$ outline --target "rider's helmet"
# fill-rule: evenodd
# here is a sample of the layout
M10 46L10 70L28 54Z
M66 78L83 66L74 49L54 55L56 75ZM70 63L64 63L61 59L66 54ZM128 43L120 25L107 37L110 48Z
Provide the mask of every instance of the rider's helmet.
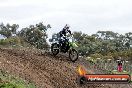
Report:
M70 27L69 23L68 25L67 23L65 26L66 29L69 29Z

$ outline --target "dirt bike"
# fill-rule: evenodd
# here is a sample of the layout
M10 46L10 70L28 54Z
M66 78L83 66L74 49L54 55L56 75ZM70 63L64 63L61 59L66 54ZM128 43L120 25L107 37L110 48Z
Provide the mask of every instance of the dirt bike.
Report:
M52 42L51 47L51 51L54 56L55 56L60 52L64 53L68 53L69 55L69 59L73 62L75 62L78 58L78 53L76 49L74 48L78 47L74 41L73 38L73 37L72 35L70 39L72 40L69 40L69 38L67 38L69 41L65 43L65 47L63 46L62 48L62 44L59 43L59 41L56 41Z

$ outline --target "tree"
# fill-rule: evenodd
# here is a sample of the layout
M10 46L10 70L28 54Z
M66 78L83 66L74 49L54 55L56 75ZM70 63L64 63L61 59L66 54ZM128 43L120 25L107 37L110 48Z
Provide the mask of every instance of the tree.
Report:
M130 49L130 47L132 44L132 32L127 33L125 34L126 40L127 42L125 44L128 49Z
M46 32L48 28L51 28L49 24L47 26L45 25L41 22L39 24L33 25L28 26L30 27L24 28L18 33L18 36L22 37L24 40L37 48L42 49L48 48L48 43L46 41L47 37L48 39Z
M7 38L8 38L14 35L15 34L16 36L17 33L16 32L19 27L19 25L17 24L10 25L9 22L7 25L6 23L6 27L2 22L0 25L0 34Z

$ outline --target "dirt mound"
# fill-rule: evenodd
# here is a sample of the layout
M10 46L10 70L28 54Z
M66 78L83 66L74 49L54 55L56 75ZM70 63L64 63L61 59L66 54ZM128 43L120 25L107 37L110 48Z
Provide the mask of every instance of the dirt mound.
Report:
M59 55L55 57L50 54L50 52L48 52L32 49L0 49L0 69L4 69L8 71L8 72L16 75L23 78L24 79L30 82L31 82L35 83L37 88L81 88L79 87L84 88L112 88L108 85L97 85L93 84L81 86L78 85L76 79L78 77L77 70L78 65L83 65L83 61L81 60L79 60L75 63L68 61L68 58L62 55Z

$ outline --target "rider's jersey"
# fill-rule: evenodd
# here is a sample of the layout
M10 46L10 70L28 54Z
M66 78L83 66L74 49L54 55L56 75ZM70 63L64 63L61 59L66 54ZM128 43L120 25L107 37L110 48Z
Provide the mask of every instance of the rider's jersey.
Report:
M71 31L66 28L63 28L63 30L59 32L60 36L60 37L65 36L67 36L65 35L69 32L71 35Z

